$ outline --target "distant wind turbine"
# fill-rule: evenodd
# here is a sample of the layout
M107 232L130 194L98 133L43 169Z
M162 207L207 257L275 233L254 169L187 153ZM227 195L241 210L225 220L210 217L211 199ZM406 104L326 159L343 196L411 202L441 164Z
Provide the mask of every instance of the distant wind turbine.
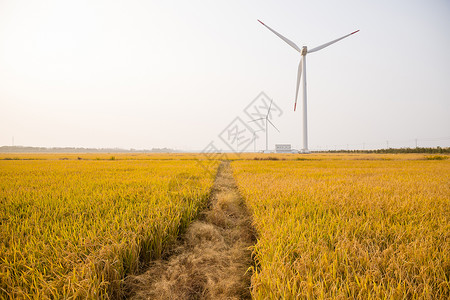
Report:
M266 151L268 151L268 123L269 123L279 132L280 132L270 120L269 117L272 104L273 100L274 99L272 99L266 115L265 117L256 119L249 121L249 123L251 122L255 122L261 120L265 120L266 122L265 121L266 129L265 127L266 137Z
M301 152L305 153L309 153L308 147L307 128L307 100L306 77L306 53L312 53L318 51L335 43L355 33L360 32L358 30L339 38L309 50L308 50L306 45L300 48L293 42L280 34L262 22L263 21L258 20L259 22L279 37L296 50L301 54L301 57L298 69L297 81L295 98L294 109L295 112L296 107L300 82L303 73L303 103L302 107L303 113L303 148Z

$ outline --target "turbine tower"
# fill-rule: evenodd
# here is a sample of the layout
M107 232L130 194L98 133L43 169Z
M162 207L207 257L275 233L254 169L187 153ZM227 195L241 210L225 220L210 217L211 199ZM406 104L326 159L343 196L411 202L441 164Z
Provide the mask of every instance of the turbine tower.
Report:
M269 118L271 107L273 100L274 99L272 99L266 115L265 117L256 119L249 121L249 123L251 122L255 122L260 120L264 120L266 121L265 123L266 141L266 152L268 152L268 123L269 123L279 132L280 132L270 120Z
M280 34L262 22L263 21L258 20L259 22L279 37L296 50L301 54L300 62L299 64L297 78L296 90L294 108L294 112L296 109L296 107L300 82L303 72L303 78L302 82L303 90L303 100L302 104L303 118L303 147L301 151L303 153L309 153L308 147L307 126L307 99L306 76L306 57L307 53L312 53L318 51L335 43L355 33L360 32L358 30L339 38L309 50L306 45L300 48L293 42Z

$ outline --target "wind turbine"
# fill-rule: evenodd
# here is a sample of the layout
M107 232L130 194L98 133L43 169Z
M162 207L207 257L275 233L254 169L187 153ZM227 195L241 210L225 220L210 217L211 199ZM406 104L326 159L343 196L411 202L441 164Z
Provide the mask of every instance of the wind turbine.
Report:
M266 120L265 124L266 128L265 127L266 137L266 152L268 152L268 123L269 123L279 132L280 132L270 120L269 117L270 112L273 100L274 99L272 99L266 115L265 117L256 119L249 121L249 123L251 122L255 122L261 120Z
M300 48L293 42L280 34L262 22L263 21L258 20L259 22L279 37L296 50L301 54L301 57L298 69L296 90L294 108L294 112L296 109L296 107L300 82L303 72L303 101L302 105L303 115L303 149L300 151L303 153L309 153L308 147L307 128L307 100L306 77L306 57L307 53L312 53L318 51L360 31L358 30L334 40L314 48L310 50L307 49L307 45Z

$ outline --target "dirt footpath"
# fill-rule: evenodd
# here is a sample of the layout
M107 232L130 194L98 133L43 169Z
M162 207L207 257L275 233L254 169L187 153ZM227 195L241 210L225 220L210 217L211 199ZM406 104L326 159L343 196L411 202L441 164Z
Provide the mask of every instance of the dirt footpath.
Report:
M200 214L199 218L190 225L180 241L171 251L169 256L165 259L152 262L149 269L141 275L129 277L125 280L130 299L250 299L250 282L251 272L246 270L252 265L250 246L254 245L254 233L252 229L249 215L240 197L234 180L229 162L225 161L220 165L210 199L209 208Z

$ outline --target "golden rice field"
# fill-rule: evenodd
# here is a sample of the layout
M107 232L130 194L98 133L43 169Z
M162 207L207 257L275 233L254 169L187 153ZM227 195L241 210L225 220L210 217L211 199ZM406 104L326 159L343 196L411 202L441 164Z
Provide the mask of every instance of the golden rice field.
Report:
M252 294L255 299L294 299L298 298L317 299L325 298L352 299L450 299L450 160L422 155L315 155L301 157L306 160L289 161L243 160L233 162L234 175L240 191L253 215L253 222L259 239L254 247L255 266L252 281Z
M142 155L133 160L133 156L119 155L55 155L19 154L14 156L2 155L0 162L0 298L60 299L65 298L103 298L120 296L122 279L126 275L137 271L141 265L160 256L164 248L176 239L180 231L184 229L206 203L219 162L215 161L201 166L191 158L173 156L169 160L164 155L148 157Z
M254 299L336 298L385 299L450 299L450 161L449 156L381 154L315 154L305 155L283 154L235 154L219 155L210 160L199 154L0 154L0 298L58 299L65 298L120 298L123 294L123 280L126 275L135 273L145 264L160 257L204 206L210 193L220 159L230 159L239 190L252 215L257 241L253 248L254 260L251 293Z

